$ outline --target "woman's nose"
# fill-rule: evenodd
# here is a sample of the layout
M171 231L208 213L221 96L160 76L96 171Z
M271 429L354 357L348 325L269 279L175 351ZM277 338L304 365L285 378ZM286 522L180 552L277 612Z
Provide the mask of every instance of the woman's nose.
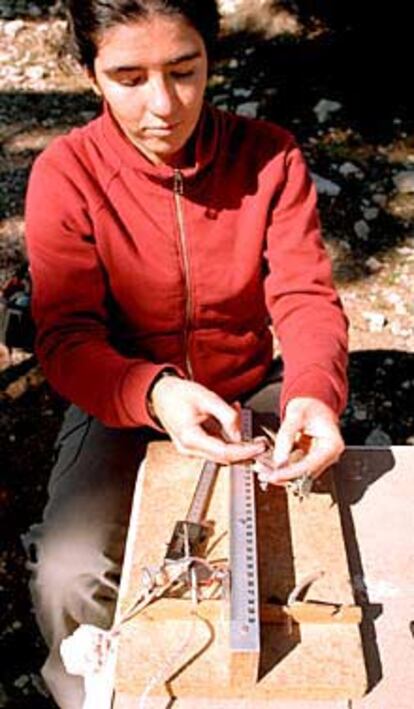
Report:
M154 77L149 84L148 109L155 115L162 117L171 116L174 110L175 98L174 89L165 77Z

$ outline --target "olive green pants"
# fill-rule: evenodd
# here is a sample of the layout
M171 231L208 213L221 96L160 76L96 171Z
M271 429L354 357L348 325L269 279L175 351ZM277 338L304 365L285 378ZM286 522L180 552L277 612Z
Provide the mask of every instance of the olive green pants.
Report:
M91 624L107 629L112 624L116 603L131 505L138 467L143 459L149 442L162 437L151 429L110 429L72 405L67 412L56 443L57 456L48 487L49 499L40 524L34 524L23 538L32 574L30 586L37 622L49 649L49 655L42 669L43 676L58 706L64 709L81 709L84 699L83 679L66 673L60 655L60 643L81 624ZM278 412L280 381L274 373L264 386L242 403L258 412Z

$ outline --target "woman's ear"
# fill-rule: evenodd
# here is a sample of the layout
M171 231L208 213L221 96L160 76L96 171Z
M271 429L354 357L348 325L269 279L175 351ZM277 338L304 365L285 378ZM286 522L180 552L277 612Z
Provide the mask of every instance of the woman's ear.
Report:
M86 68L85 71L87 77L91 85L91 87L94 92L97 96L102 97L102 92L96 80L96 76L94 71L90 68Z

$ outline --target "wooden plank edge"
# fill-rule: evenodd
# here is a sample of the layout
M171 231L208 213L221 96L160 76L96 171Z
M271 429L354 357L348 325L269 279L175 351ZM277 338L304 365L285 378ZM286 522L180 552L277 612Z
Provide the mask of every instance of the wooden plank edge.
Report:
M360 624L362 620L362 608L356 605L340 604L335 604L313 601L298 601L290 606L273 604L260 604L260 619L262 624L284 624L290 621L300 624ZM203 600L196 606L192 606L189 599L163 598L158 600L142 612L136 619L140 618L154 622L191 620L195 613L212 622L219 621L223 616L222 600Z

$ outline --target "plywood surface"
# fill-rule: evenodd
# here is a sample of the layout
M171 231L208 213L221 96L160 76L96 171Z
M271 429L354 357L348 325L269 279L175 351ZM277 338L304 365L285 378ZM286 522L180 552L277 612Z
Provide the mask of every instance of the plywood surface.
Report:
M189 601L175 599L171 602L189 604L188 620L170 618L158 622L155 606L125 625L120 638L116 675L116 702L124 696L139 696L153 683L151 693L169 697L163 683L168 677L170 692L179 697L208 697L216 701L240 698L252 706L256 702L281 698L338 700L362 695L367 684L359 628L353 625L294 625L292 633L284 626L262 625L260 679L254 688L244 688L242 678L235 683L229 669L227 607L217 599L220 609L212 622L203 617L203 602L199 606L197 616L192 616ZM314 572L325 572L308 590L308 598L331 603L354 603L335 494L331 478L328 474L309 498L301 503L283 490L272 488L266 493L257 491L260 594L262 603L284 602L296 583ZM155 567L161 562L175 522L185 517L201 467L200 462L180 457L169 443L157 443L150 446L146 463L141 473L136 493L135 511L132 517L118 611L119 615L128 607L140 586L143 567ZM208 515L215 524L211 559L228 559L229 470L224 468L220 472Z

